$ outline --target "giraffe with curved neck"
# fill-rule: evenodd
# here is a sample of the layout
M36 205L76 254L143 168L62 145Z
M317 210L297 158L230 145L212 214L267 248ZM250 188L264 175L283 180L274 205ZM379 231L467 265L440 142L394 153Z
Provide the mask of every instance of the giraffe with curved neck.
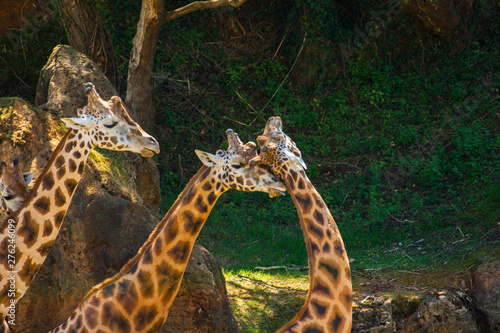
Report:
M131 119L119 97L114 96L108 101L102 100L91 83L87 83L86 88L88 103L83 109L78 109L78 118L63 118L62 120L69 129L63 137L30 192L29 198L16 212L0 225L0 315L4 318L26 291L43 263L58 234L75 190L81 178L90 151L95 147L114 150L136 152L145 157L149 157L159 152L159 146L156 140ZM9 241L15 239L15 251Z
M282 123L280 117L272 117L268 120L263 134L256 139L260 148L260 155L252 160L251 164L262 164L270 166L274 173L280 176L285 182L298 212L301 226L305 238L309 264L310 284L309 290L304 304L296 316L276 332L302 333L350 332L352 323L352 286L348 259L341 236L335 222L323 200L308 178L305 172L306 167L300 152L293 141L282 132Z
M56 333L67 332L157 332L163 326L178 290L194 244L199 233L220 195L231 188L241 191L261 191L269 193L270 197L282 195L285 187L273 174L268 167L261 165L250 166L247 161L256 156L256 145L251 142L244 145L233 130L227 130L229 146L227 151L218 150L215 155L199 151L195 151L204 164L192 179L135 257L130 260L117 275L96 286L91 290L66 322L50 332Z
M0 221L1 221L4 213L9 213L11 214L19 208L29 197L29 190L28 185L33 178L33 172L27 172L23 173L20 165L17 159L14 159L10 165L4 162L0 162L0 167L2 172L2 176L0 180L0 193L1 197L0 212Z

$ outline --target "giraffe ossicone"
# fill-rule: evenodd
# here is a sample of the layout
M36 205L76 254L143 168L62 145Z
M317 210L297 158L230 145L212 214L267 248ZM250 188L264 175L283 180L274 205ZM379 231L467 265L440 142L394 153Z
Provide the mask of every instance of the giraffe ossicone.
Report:
M341 236L336 224L325 203L308 178L305 172L305 164L302 159L300 151L295 144L282 130L282 120L278 117L272 117L268 120L263 134L257 138L257 142L261 148L259 156L253 158L250 163L255 165L262 164L270 166L274 173L280 175L284 181L296 207L305 239L309 265L310 285L306 300L296 316L276 332L297 333L313 332L318 333L343 333L351 331L352 323L352 284L350 274L349 262Z
M149 157L159 152L158 142L141 128L128 114L120 98L115 96L107 102L100 97L92 83L87 83L85 89L89 103L83 108L78 110L78 118L62 118L69 129L61 140L29 193L28 199L7 220L0 222L0 320L6 317L10 307L14 306L24 294L44 262L57 236L74 193L83 173L88 155L93 148L98 147L105 149L134 152ZM15 238L15 250L9 241Z
M164 324L177 293L193 247L196 239L212 209L221 194L230 189L242 191L259 191L266 192L273 196L281 195L286 189L285 185L277 179L271 170L263 165L250 165L249 160L257 156L255 143L243 144L235 132L228 129L227 134L229 146L227 151L218 150L215 155L197 150L196 153L204 165L189 182L165 216L135 256L113 277L94 287L87 295L65 323L50 332L52 333L71 332L158 332Z

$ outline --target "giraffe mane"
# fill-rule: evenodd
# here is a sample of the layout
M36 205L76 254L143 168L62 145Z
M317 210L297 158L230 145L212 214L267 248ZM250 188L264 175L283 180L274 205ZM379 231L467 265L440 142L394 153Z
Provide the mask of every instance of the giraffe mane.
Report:
M25 207L30 204L33 199L34 195L40 186L44 177L55 162L56 157L65 145L69 137L73 130L69 129L64 135L61 139L59 143L54 150L49 160L40 174L36 181L34 185L29 192L28 199L24 201L22 205L14 212L10 216L11 220L17 218L20 211ZM4 224L7 223L7 220L3 220L0 229L3 229Z
M206 172L209 167L203 165L200 169L190 180L169 210L163 218L158 224L154 230L146 241L141 247L138 251L136 255L132 258L123 266L119 272L112 277L107 279L93 287L86 295L81 302L82 303L96 292L101 289L113 283L119 279L129 271L143 256L146 251L158 236L169 219L176 210L185 196L199 176Z

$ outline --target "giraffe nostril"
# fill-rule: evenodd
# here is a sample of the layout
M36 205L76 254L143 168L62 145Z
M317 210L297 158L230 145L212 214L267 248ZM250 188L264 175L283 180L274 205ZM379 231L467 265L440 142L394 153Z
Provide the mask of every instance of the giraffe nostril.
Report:
M89 94L92 90L93 84L90 82L89 81L86 85L86 89L85 90L86 94Z

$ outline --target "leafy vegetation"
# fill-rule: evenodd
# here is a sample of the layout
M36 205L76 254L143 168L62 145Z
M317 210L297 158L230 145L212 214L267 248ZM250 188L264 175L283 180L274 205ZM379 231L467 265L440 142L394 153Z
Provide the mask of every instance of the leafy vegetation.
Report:
M268 116L281 115L287 132L297 144L308 167L308 175L329 207L340 228L349 256L354 260L351 265L355 286L367 279L381 281L394 276L399 284L420 285L437 281L424 278L443 271L457 277L485 258L499 258L500 184L499 128L500 50L498 41L500 18L498 5L488 1L477 1L472 15L463 25L460 36L449 41L419 29L411 17L372 2L359 1L349 8L327 1L272 1L249 0L239 10L223 9L195 13L167 23L160 37L156 56L155 81L158 109L155 132L163 150L157 161L161 174L162 201L161 212L166 212L200 164L193 149L211 151L226 147L224 133L227 128L236 129L243 141L254 140L261 133ZM272 331L286 322L299 307L307 286L306 270L292 270L307 266L306 251L296 212L290 197L270 199L266 194L229 192L220 197L198 240L219 259L226 275L234 312L246 332ZM107 6L121 9L104 11L124 73L139 8L130 2L110 1ZM276 265L290 268L260 272L255 267ZM361 39L359 31L368 27L375 29ZM384 23L374 28L372 22Z

